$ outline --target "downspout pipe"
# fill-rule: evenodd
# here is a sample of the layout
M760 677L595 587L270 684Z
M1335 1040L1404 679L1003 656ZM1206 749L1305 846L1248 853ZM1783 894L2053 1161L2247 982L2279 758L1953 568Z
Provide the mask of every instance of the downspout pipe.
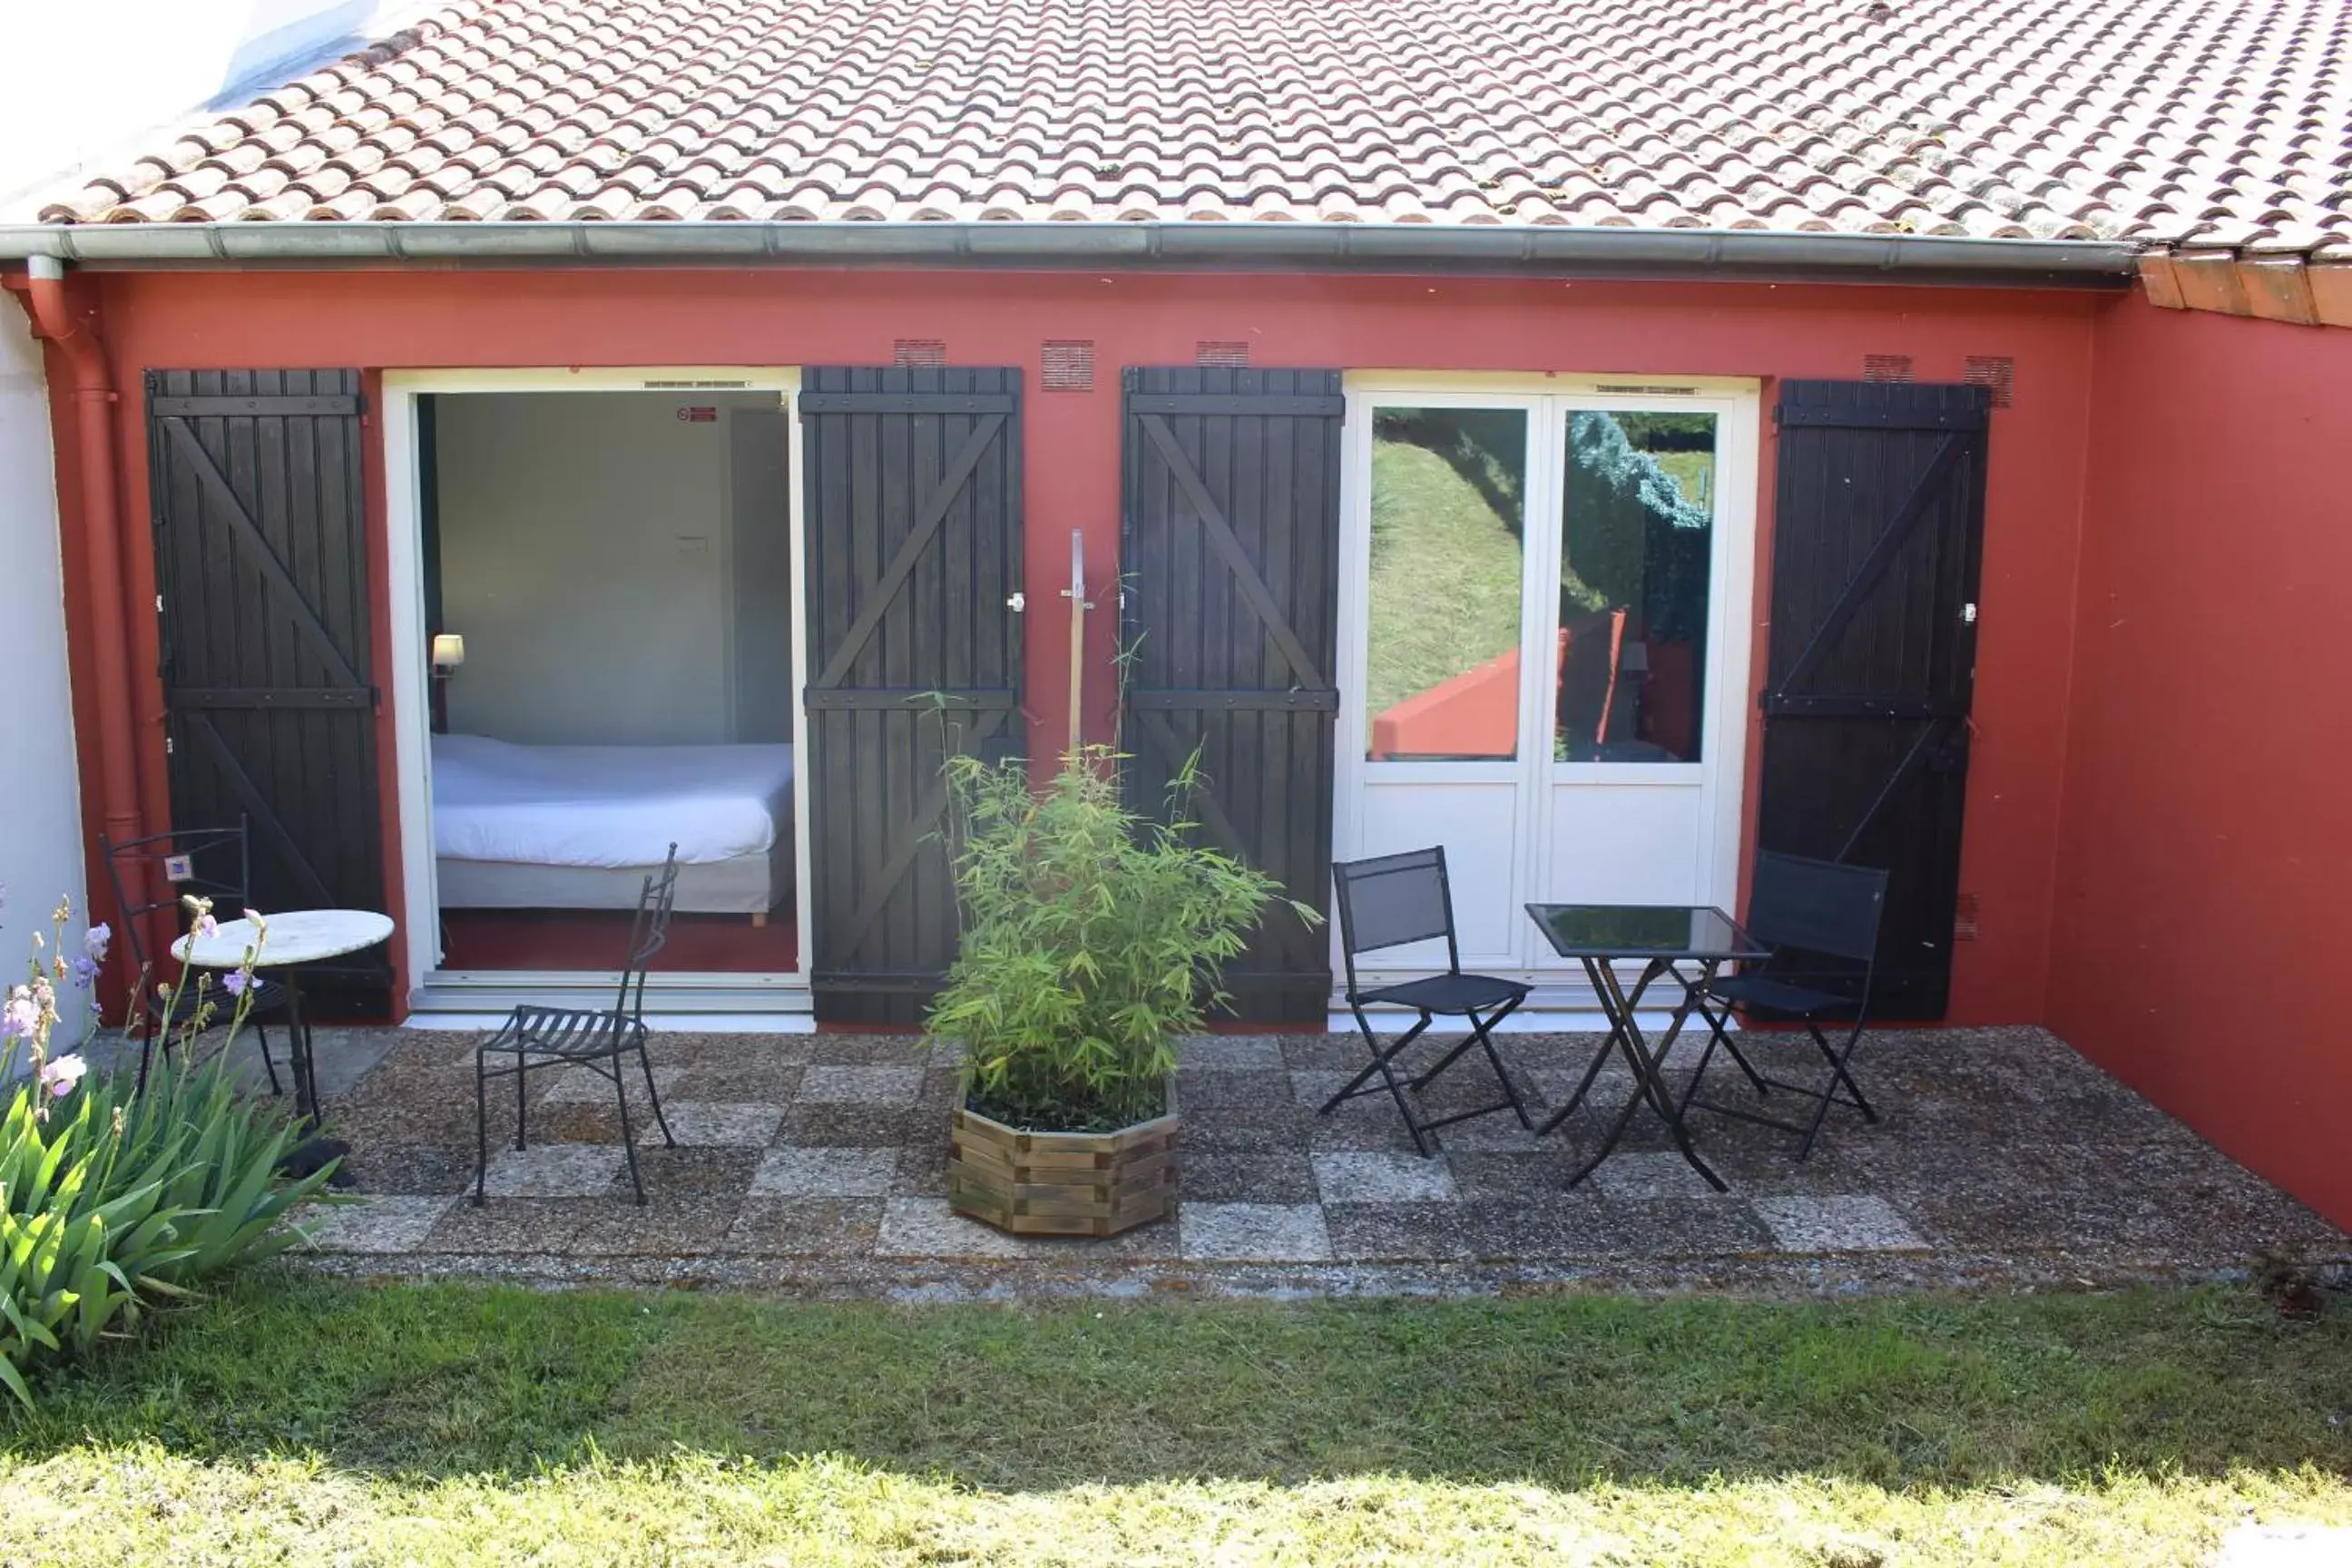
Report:
M103 347L89 315L74 311L66 291L64 265L53 257L31 257L22 299L38 336L58 349L71 368L81 504L77 535L89 581L91 664L95 674L101 813L106 835L118 844L139 836L140 819L136 777L136 742L114 438L114 411L118 397Z

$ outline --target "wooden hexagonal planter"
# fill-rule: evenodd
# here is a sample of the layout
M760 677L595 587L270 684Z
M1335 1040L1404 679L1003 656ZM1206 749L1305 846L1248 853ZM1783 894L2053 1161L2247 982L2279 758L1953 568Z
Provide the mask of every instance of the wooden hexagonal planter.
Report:
M1019 1236L1108 1237L1163 1217L1175 1212L1178 1178L1178 1121L1171 1091L1169 1110L1158 1118L1104 1133L1045 1132L1014 1129L964 1107L954 1112L948 1196L952 1209Z

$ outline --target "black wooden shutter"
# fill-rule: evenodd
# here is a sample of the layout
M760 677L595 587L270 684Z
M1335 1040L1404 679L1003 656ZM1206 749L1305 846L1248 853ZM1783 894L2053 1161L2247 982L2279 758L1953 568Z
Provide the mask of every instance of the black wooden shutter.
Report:
M940 828L946 801L942 764L950 751L1003 754L1020 750L1021 618L1010 602L1022 584L1021 374L1017 369L828 368L806 371L799 407L803 423L808 676L802 763L810 771L813 994L819 1017L841 1021L906 1023L919 1020L957 948L957 908Z
M1886 868L1892 874L1880 951L1877 1013L1887 1017L1937 1018L1947 1006L1956 912L1974 666L1990 401L1979 385L1790 381L1781 386L1771 606L1759 833L1761 847Z
M1169 780L1198 748L1206 786L1186 808L1212 842L1281 879L1290 898L1328 910L1332 818L1340 441L1344 405L1339 371L1184 368L1125 370L1122 644L1129 652L1122 739L1127 798L1137 810L1164 813ZM1321 1023L1331 989L1328 933L1277 908L1226 975L1237 1012L1247 1019Z
M248 822L254 904L267 910L308 907L385 907L375 738L376 708L362 483L360 374L356 370L149 371L146 395L173 825L188 829ZM349 998L382 1005L384 972L380 956L353 962L352 973L374 979Z

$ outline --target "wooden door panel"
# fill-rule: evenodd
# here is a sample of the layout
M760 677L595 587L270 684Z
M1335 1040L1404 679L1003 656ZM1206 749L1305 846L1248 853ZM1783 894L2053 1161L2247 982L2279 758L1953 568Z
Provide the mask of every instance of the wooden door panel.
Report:
M1782 386L1768 675L1762 700L1765 731L1758 837L1763 848L1885 868L1892 874L1879 960L1878 1012L1888 1017L1940 1017L1948 1003L1973 675L1990 399L1981 386L1793 381Z
M806 372L802 396L809 685L802 765L810 770L813 988L818 1016L837 1021L918 1022L955 952L958 909L940 829L947 799L942 765L951 752L1018 753L1022 623L1007 602L1021 587L1020 372L1013 369L825 368Z
M1123 785L1135 809L1164 814L1171 782L1197 751L1204 788L1184 807L1207 840L1279 878L1289 896L1319 910L1328 908L1333 779L1340 424L1345 411L1339 372L1182 368L1126 370L1121 625L1129 662L1122 721ZM1277 909L1226 973L1240 1015L1262 1020L1321 1021L1330 993L1328 934Z
M145 384L173 825L186 829L248 822L255 904L266 910L332 905L382 910L385 895L375 749L376 708L362 476L360 374L356 370L150 371ZM343 987L325 987L320 1000L381 1008L390 975L379 957L350 964Z

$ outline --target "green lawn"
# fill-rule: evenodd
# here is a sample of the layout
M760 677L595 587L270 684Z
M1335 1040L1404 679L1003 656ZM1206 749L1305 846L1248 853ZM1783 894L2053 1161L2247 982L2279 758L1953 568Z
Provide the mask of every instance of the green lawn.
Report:
M39 1415L0 1416L0 1563L2190 1563L2240 1520L2352 1521L2352 1314L2293 1324L2234 1291L1807 1305L1578 1298L1460 1303L1069 1305L1043 1309L793 1305L721 1297L341 1286L273 1273L254 1277L152 1342L50 1379Z

